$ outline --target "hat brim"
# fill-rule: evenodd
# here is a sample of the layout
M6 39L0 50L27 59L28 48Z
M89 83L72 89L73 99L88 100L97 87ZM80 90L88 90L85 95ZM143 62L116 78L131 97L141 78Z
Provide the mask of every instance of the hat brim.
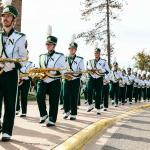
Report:
M2 13L1 14L2 17L4 14L10 14L14 17L16 18L17 16L10 12L4 12Z
M67 49L77 49L77 47L73 46L71 46Z
M46 44L48 44L52 43L52 44L56 45L56 43L52 41L47 41Z

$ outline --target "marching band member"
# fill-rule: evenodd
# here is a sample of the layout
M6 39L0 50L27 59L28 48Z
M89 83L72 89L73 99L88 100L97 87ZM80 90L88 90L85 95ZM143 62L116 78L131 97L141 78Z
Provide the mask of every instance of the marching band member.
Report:
M149 103L150 101L150 73L148 71L146 75L147 79L147 84L146 82L147 90L147 99Z
M119 91L119 80L123 79L122 78L121 73L118 69L118 64L119 63L115 62L114 61L112 69L110 73L111 83L110 81L112 90L111 93L112 91L111 95L112 93L112 105L115 101L115 107L118 107Z
M18 11L15 7L11 5L11 1L9 5L6 5L4 0L3 8L1 16L1 21L3 29L3 30L0 34L0 57L11 60L9 59L18 59L22 60L27 58L27 45L26 38L25 34L16 31L14 28L16 22L16 18L18 15ZM21 61L15 62L4 62L0 63L1 68L3 68L3 72L0 76L0 85L1 89L4 93L4 105L5 109L2 127L2 141L8 141L11 139L13 127L14 126L15 110L16 98L18 82L18 71L21 67ZM7 3L8 4L8 0Z
M87 62L87 69L92 71L92 73L89 73L88 81L87 85L88 93L88 102L89 106L87 112L90 112L93 108L93 97L94 93L92 92L95 92L95 107L97 110L97 115L100 115L100 104L102 104L101 96L103 84L103 78L104 74L108 74L110 71L108 64L105 59L102 59L101 56L101 49L100 49L96 47L94 52L95 58L96 59L92 59Z
M138 78L138 98L136 98L140 101L139 102L141 101L142 91L142 86L143 84L141 74L141 70L138 70L137 74Z
M37 93L36 97L37 97L38 106L40 114L40 123L44 123L48 117L47 127L51 126L55 126L55 124L57 119L59 100L61 88L61 80L58 76L58 78L54 78L49 76L45 79L45 78L38 81L37 86ZM63 54L55 51L55 49L57 42L57 37L51 35L52 33L50 25L48 29L48 34L46 43L46 47L48 52L40 55L39 64L40 64L40 68L64 68L65 58ZM46 92L49 96L49 114L47 113L46 108L46 104L45 100L46 96ZM62 73L61 69L57 71L53 71L53 73L57 75Z
M122 78L119 80L119 100L122 104L123 106L125 103L126 88L127 78L125 69L123 69L121 73Z
M20 108L20 102L21 100L21 105L22 115L21 113L20 117L26 117L27 111L27 99L29 91L29 90L31 83L31 79L28 75L29 69L33 68L34 67L34 63L30 61L29 61L20 69L19 84L20 84L18 88L17 106L16 107L16 115L19 114Z
M82 75L81 79L82 87L81 92L81 96L83 94L84 95L85 103L86 105L87 101L87 78L86 74L84 75Z
M109 103L109 89L110 77L110 73L104 75L103 84L102 95L102 99L104 107L104 111L108 111L107 110Z
M142 90L142 96L144 101L146 101L146 82L147 84L146 75L146 71L142 71L142 83L143 81Z
M64 95L64 109L65 113L64 115L64 119L68 118L70 114L70 120L76 120L77 112L77 107L79 98L80 90L80 80L82 73L77 74L79 75L74 76L70 74L66 74L66 78L64 80L64 89L63 87ZM72 41L69 45L69 56L66 56L66 69L75 72L79 72L84 70L84 65L83 58L79 56L76 55L77 50L78 46L79 45L75 42L74 41L74 36L72 40ZM73 78L69 80L67 78L69 76Z
M126 98L129 98L129 104L132 104L133 91L133 87L134 79L135 78L133 74L131 72L131 68L129 68L131 67L127 68L127 79L128 79L127 83L127 87Z
M134 68L133 72L135 79L134 77L133 90L133 96L135 99L135 104L137 102L138 98L138 82L139 80L137 74L137 68Z

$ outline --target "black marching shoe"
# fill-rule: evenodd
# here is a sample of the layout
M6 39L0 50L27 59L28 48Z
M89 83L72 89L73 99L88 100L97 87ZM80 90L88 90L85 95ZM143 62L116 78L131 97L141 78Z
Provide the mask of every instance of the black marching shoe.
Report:
M93 105L89 105L87 111L87 112L91 112L94 108Z
M19 115L20 111L21 110L17 110L16 113L16 115Z
M101 110L99 109L97 109L97 115L101 115Z
M118 107L118 104L115 104L115 107Z
M63 118L66 119L69 117L70 113L68 112L64 114Z
M70 118L70 120L76 120L76 115L71 115Z
M44 115L46 116L40 117L40 122L38 123L42 123L41 124L45 122L48 117L48 115Z
M104 108L104 111L107 111L107 108Z
M47 121L49 122L45 125L48 127L55 126L55 123L51 121Z
M2 136L2 140L3 142L7 142L11 140L11 136L6 133L3 133Z
M26 114L21 114L20 117L25 118L26 116Z

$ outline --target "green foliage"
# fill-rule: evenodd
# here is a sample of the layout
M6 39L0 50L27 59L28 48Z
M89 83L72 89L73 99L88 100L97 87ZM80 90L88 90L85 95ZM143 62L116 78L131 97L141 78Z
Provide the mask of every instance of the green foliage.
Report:
M150 71L150 55L145 52L144 49L142 51L137 53L133 58L135 62L135 66L134 64L135 67L140 69L141 70Z
M92 26L89 30L85 31L81 32L83 33L78 34L77 38L84 38L86 42L86 44L92 44L96 41L101 41L106 49L107 35L107 13L109 13L109 17L110 23L113 19L114 20L118 19L118 10L121 11L123 6L123 1L125 0L108 0L109 2L109 12L107 12L107 0L82 0L85 1L81 3L81 4L83 8L81 15L83 20L88 21L92 20ZM110 35L111 37L115 36L111 31Z

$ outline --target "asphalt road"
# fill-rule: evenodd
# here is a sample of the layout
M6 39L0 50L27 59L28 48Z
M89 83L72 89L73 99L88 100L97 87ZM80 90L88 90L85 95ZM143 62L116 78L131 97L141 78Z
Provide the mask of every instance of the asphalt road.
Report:
M150 109L147 109L143 112L135 114L137 115L133 115L129 118L128 118L123 121L118 123L114 126L108 129L96 137L87 145L86 144L85 150L150 150Z

